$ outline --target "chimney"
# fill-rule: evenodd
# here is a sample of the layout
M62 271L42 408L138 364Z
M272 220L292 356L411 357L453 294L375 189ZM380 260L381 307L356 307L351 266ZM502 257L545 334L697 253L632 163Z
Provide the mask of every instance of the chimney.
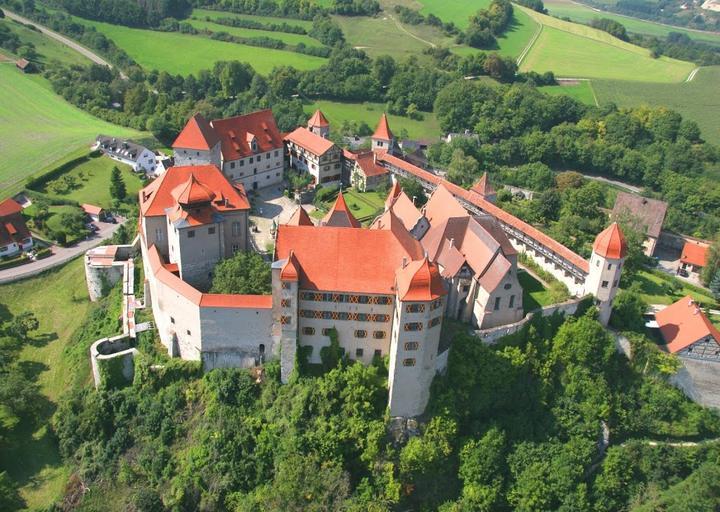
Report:
M403 257L402 260L402 267L403 269L406 268L407 264L407 257Z
M450 248L453 248L454 246L454 238L451 238L449 242Z

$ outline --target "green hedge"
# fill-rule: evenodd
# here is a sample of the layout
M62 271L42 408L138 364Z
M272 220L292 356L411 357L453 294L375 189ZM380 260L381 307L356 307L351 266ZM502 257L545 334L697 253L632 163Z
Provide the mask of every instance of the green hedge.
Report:
M24 264L29 262L30 260L21 255L21 256L8 260L0 261L0 270L5 269L16 267Z
M65 162L58 166L47 171L39 173L28 178L25 184L27 188L32 189L40 188L41 187L50 181L60 176L80 164L88 161L90 157L97 156L101 153L99 151L95 151L88 154L83 155Z

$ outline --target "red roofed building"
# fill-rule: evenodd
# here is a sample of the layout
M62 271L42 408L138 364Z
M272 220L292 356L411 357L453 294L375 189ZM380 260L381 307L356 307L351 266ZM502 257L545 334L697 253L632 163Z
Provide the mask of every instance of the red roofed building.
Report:
M352 215L344 199L342 191L340 191L333 206L321 221L321 226L353 228L360 228L361 226L360 222Z
M330 123L324 115L321 110L318 109L309 120L307 127L310 131L324 138L328 138L330 133Z
M349 156L352 163L349 173L350 180L350 184L358 190L362 192L375 190L379 186L387 182L390 174L388 170L377 162L377 154L369 151L357 154L350 153L345 156Z
M655 317L662 336L666 343L665 348L668 352L684 357L706 360L720 361L720 332L708 318L690 296L686 296L673 304L656 313Z
M173 167L139 192L140 212L140 223L147 247L155 245L162 257L171 264L177 264L180 276L185 281L198 285L209 282L211 272L218 261L248 247L247 226L250 205L241 184L233 184L213 165L197 166Z
M678 269L678 273L684 272L699 274L707 264L707 258L709 250L709 245L705 243L692 241L686 241L682 250L681 256Z
M0 257L7 257L15 255L22 251L29 250L33 247L33 239L22 215L22 206L12 199L8 199L0 203Z
M302 172L307 172L313 177L315 185L339 184L342 176L342 163L343 151L331 141L303 127L299 127L284 138L289 156L290 167Z
M384 112L380 119L373 135L372 136L372 151L384 151L392 154L397 151L397 142L394 135L391 130L388 121L387 116Z
M175 161L178 166L201 165L215 164L233 182L242 183L245 188L253 190L280 183L283 179L284 161L284 149L282 137L277 127L272 111L268 109L230 118L214 120L208 123L201 114L194 114L173 144Z
M474 192L478 194L488 201L495 203L496 199L496 191L489 182L488 176L486 171L479 180L471 187L470 191Z
M313 226L314 224L311 219L306 210L300 205L293 213L287 223L287 225L296 226Z

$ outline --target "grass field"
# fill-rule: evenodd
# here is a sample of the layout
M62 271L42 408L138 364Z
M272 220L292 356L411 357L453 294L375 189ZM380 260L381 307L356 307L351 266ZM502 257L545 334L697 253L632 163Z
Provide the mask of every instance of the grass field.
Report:
M122 137L143 137L142 133L102 121L69 104L50 90L48 85L41 77L21 74L10 64L0 64L0 156L0 199L16 193L26 177L46 167L81 146L89 146L99 133L113 134Z
M345 121L364 122L374 130L385 108L385 104L375 103L347 103L321 100L304 106L304 110L310 115L318 108L322 110L332 125L338 128ZM403 129L407 130L409 138L438 138L441 134L441 130L435 115L431 113L424 113L424 121L418 121L399 116L388 115L389 123L392 131L398 136Z
M641 270L634 281L640 284L642 298L649 304L670 304L685 296L690 295L697 301L705 305L711 305L716 306L717 302L708 292L686 284L682 281L659 271L655 271ZM678 289L672 291L667 287L671 282L675 282L680 285Z
M593 80L593 87L601 104L612 102L620 106L633 106L644 104L655 106L664 106L677 111L687 118L695 121L701 129L704 140L720 145L720 97L718 93L718 84L720 84L720 66L701 68L692 81L675 84L665 84L603 80Z
M515 8L522 9L539 23L543 24L543 31L521 64L521 71L532 70L538 72L552 71L558 76L563 77L602 78L635 81L674 83L684 80L694 68L694 64L663 57L656 59L651 58L649 50L623 42L602 31L550 17L521 7Z
M144 184L138 174L133 172L129 166L122 164L107 157L100 155L98 156L90 156L89 160L79 164L63 175L71 176L77 180L78 187L66 194L56 195L62 199L76 201L80 203L88 203L108 208L112 207L112 199L109 192L110 184L110 175L113 167L117 166L120 170L129 197L135 197ZM52 195L52 181L39 191Z
M523 308L525 313L553 303L551 292L545 288L541 282L524 270L519 270L517 276L520 284L523 290Z
M266 16L261 16L241 14L203 9L193 9L191 17L198 19L208 17L211 19L224 18L231 18L255 21L266 24L280 24L284 22L290 25L302 27L309 31L312 27L312 21L294 19L292 18L281 18Z
M343 191L344 198L353 216L365 225L367 225L379 215L383 210L386 197L375 192L360 192L354 189L348 189ZM324 203L322 209L314 209L310 216L321 220L335 203L336 197L332 197L331 199Z
M215 32L226 32L237 37L250 38L254 38L265 37L282 41L288 45L296 45L301 43L309 47L323 47L322 43L306 35L288 33L273 31L259 30L237 27L228 26L203 20L189 20L188 22L194 27L199 30L206 29Z
M513 57L519 57L523 51L532 39L540 26L528 15L515 7L514 12L514 18L508 30L501 36L497 38L498 44L497 52L504 56ZM454 52L460 55L465 55L479 50L466 46L460 46L453 49Z
M587 105L596 105L596 97L594 93L593 86L590 81L580 81L576 84L570 85L558 85L537 87L539 90L550 95L567 95Z
M22 364L34 374L47 402L43 408L43 425L35 431L21 428L6 452L7 457L0 461L0 470L7 470L13 479L21 484L20 492L31 510L43 509L62 496L70 470L63 465L56 445L47 425L60 395L66 391L71 384L87 380L88 370L84 367L80 374L70 364L64 352L72 332L80 326L90 306L87 298L82 257L64 266L32 279L13 284L0 286L0 302L14 314L31 310L38 318L40 327L32 342L25 347L21 354Z
M91 61L79 53L60 43L42 34L41 32L30 29L21 24L5 18L0 20L0 24L9 27L11 31L18 35L22 43L32 43L40 56L39 63L46 64L52 61L59 61L68 64L88 65ZM7 50L1 48L0 52L11 53Z
M630 32L664 38L671 32L683 33L694 40L720 45L720 33L715 33L689 30L678 27L673 27L639 19L602 11L597 11L590 7L567 0L548 0L544 3L550 15L558 17L567 17L573 21L586 24L597 18L605 18L614 20L620 23Z
M439 17L444 22L452 22L462 29L466 28L469 23L469 18L479 10L489 7L491 0L417 0L422 5L421 12L424 14L433 14Z
M300 70L314 69L324 65L326 59L283 50L278 50L213 40L203 36L137 29L74 17L75 20L85 25L92 26L112 40L142 66L146 69L154 69L171 73L185 75L212 68L215 61L236 60L249 63L258 73L267 74L277 66L290 64Z

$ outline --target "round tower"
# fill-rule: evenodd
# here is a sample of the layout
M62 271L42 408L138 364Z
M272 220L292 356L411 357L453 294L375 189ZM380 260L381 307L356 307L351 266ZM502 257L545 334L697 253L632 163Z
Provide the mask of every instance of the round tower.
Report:
M596 236L590 260L589 273L585 283L585 292L593 294L596 298L596 304L600 311L599 320L603 325L607 325L611 314L613 301L618 290L623 265L627 250L625 238L619 225L615 222Z

